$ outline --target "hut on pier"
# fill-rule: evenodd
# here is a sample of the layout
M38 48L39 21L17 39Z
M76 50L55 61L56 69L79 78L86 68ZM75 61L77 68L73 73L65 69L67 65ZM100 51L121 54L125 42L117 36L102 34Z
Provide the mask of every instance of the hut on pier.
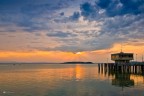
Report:
M116 64L122 64L129 63L131 59L132 61L134 59L133 54L134 53L127 53L121 52L119 53L111 54L111 60L115 61Z

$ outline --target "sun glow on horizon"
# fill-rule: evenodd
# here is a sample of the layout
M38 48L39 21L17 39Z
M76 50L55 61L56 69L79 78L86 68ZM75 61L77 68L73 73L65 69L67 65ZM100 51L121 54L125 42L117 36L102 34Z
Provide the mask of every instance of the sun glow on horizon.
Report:
M76 54L80 55L81 54L83 53L81 52L76 52Z
M25 62L58 62L75 61L84 61L101 62L106 62L106 58L109 58L109 62L110 60L110 54L115 53L116 53L120 52L120 48L121 44L114 44L111 48L107 49L98 50L90 51L74 52L76 53L72 52L58 51L41 51L37 50L31 51L0 51L0 62L7 61L5 62L10 61ZM144 45L139 46L131 45L125 45L123 48L123 52L130 52L136 54L137 54L137 59L138 61L142 61L141 59L144 54L143 51L144 53L143 47L144 49Z

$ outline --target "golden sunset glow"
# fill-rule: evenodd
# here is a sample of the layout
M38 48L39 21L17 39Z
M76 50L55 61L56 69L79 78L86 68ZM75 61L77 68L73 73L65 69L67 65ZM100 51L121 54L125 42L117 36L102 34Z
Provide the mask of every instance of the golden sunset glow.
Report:
M28 51L24 52L20 51L0 51L0 61L19 61L26 62L24 61L31 62L57 62L74 61L88 61L99 62L103 60L105 63L106 61L106 59L109 58L109 62L111 62L110 58L110 54L120 52L121 50L121 44L115 44L112 48L108 49L100 50L80 52L75 53L71 52L52 51ZM127 45L123 46L123 51L126 52L131 52L138 55L137 56L137 57L140 62L142 59L142 55L144 55L143 50L144 52L143 48L144 50L144 45L137 46L131 45Z
M96 96L144 96L144 0L0 0L0 96Z
M78 52L75 54L79 54L77 55L82 54L82 52Z

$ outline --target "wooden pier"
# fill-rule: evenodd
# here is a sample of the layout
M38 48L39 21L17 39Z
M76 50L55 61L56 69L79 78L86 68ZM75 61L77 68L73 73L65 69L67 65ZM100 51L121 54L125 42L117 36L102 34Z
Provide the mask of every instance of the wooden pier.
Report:
M109 63L100 63L99 62L98 67L99 72L103 73L104 72L108 72L106 71L111 72L109 71L117 72L128 73L132 73L135 74L133 73L138 74L144 74L144 63L136 64L131 65L133 64L123 64Z

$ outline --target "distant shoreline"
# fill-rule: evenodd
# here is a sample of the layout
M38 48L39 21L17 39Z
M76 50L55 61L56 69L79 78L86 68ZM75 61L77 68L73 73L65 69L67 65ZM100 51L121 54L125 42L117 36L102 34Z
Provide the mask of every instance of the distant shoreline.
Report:
M65 63L61 63L64 64L95 64L92 62L63 62Z
M60 63L56 63L42 62L0 62L0 65L5 64L10 64L14 65L19 64L95 64L92 62L66 62Z
M39 62L35 63L36 62L32 63L31 62L29 63L23 63L19 62L21 63L18 62L16 63L0 63L1 64L61 64L59 63L45 63L41 62L43 63Z

